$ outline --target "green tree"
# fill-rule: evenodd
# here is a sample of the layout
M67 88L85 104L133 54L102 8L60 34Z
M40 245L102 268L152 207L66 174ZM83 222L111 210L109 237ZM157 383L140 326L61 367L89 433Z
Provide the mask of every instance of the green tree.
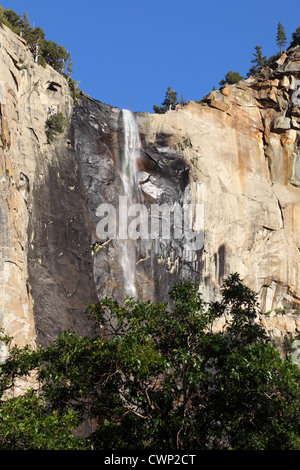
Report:
M27 30L24 36L32 53L34 57L34 61L37 63L42 54L42 52L45 42L45 34L41 27L35 27L37 28L32 28Z
M12 10L6 10L0 6L0 20L16 33L23 37L27 41L29 48L33 54L35 63L38 63L44 66L48 63L52 67L61 74L66 74L69 78L71 75L73 66L70 55L63 46L59 45L55 41L45 39L45 34L42 28L38 27L34 28L30 25L28 15L25 11L23 18Z
M186 99L184 99L183 95L181 95L180 104L182 106L186 104L187 103Z
M280 47L280 53L282 53L282 50L284 46L286 43L287 38L286 35L285 30L282 24L279 21L277 28L276 44Z
M21 22L20 31L20 36L26 38L26 37L32 29L32 27L29 21L29 18L27 12L24 12L23 14L23 18Z
M244 76L243 78L238 72L229 71L225 76L219 83L220 86L223 86L227 84L233 84L237 83L242 80L243 80Z
M59 113L52 114L47 120L45 124L45 130L48 141L48 143L53 142L54 139L57 134L62 134L67 126L67 122L65 117L64 116L61 112L57 112Z
M251 61L253 65L250 69L248 73L248 76L256 74L262 70L262 68L266 67L268 64L268 60L266 56L263 56L262 51L262 47L257 45L255 48L254 57Z
M76 82L75 80L70 77L68 77L68 83L70 92L72 97L75 104L78 103L79 100L82 93L82 91L79 87L79 83L81 82Z
M11 347L12 338L0 333L1 352L7 351L5 359L1 358L0 369L0 450L73 450L90 448L88 440L75 437L74 430L80 422L78 413L71 410L59 413L51 407L40 395L38 390L28 390L24 395L14 397L14 390L17 383L27 378L29 373L39 364L40 358L38 351L33 351L28 347L23 348Z
M68 52L64 47L59 45L55 42L50 40L51 41L47 41L43 44L43 48L41 54L46 60L48 64L60 73L64 73L65 69L67 63L70 58L70 54Z
M300 27L297 27L295 31L295 32L292 33L292 41L296 41L300 39Z
M234 274L224 281L221 300L205 308L196 283L190 281L177 284L172 290L169 303L152 303L127 299L122 305L110 299L104 299L90 306L86 311L93 322L105 332L106 340L99 334L89 338L66 331L48 348L35 351L13 349L9 358L0 367L0 379L4 378L5 388L9 387L13 376L25 374L34 369L38 371L39 399L29 393L23 400L30 400L29 405L33 411L32 417L22 400L0 404L5 434L9 433L14 421L14 409L18 415L18 404L30 414L24 424L29 433L18 436L22 419L15 415L15 432L6 446L14 448L38 448L48 445L44 436L39 444L36 429L40 429L42 437L49 430L49 447L58 448L52 431L56 428L61 435L64 422L67 427L75 417L92 419L95 429L87 443L94 449L115 449L196 450L222 449L243 450L300 450L300 392L299 387L300 373L295 364L283 360L257 321L258 308L256 295L242 283L238 275ZM214 323L221 317L225 320L224 331L214 331ZM66 430L65 446L77 445Z
M170 304L153 303L128 300L122 305L107 298L88 307L88 314L100 326L104 327L109 339L105 340L98 336L91 339L79 337L67 331L41 355L45 365L40 369L40 380L43 385L43 394L54 409L61 413L70 408L84 416L88 415L98 425L90 437L95 449L133 449L146 448L167 450L226 449L241 450L300 449L300 428L299 419L300 405L299 372L295 365L282 359L279 353L270 342L261 326L256 322L258 310L256 295L241 282L237 273L225 280L222 292L222 300L205 309L196 284L190 281L173 287ZM213 324L221 316L226 319L225 331L214 332Z
M73 73L73 67L74 65L72 60L70 56L68 56L67 59L67 64L65 68L65 72L69 81L70 81L72 73Z
M174 110L176 106L178 103L177 96L177 92L170 87L169 86L166 92L165 99L162 103L162 106L153 105L153 110L158 114L163 114L167 112L169 110Z
M8 10L4 10L3 15L4 17L12 27L15 32L19 33L22 25L22 20L21 16L17 14L17 13L10 9Z
M73 431L79 423L78 415L72 411L67 411L62 414L48 409L47 404L43 402L33 390L29 390L25 395L16 398L12 398L4 401L0 407L0 450L70 450L87 449L88 445L88 441L75 437Z

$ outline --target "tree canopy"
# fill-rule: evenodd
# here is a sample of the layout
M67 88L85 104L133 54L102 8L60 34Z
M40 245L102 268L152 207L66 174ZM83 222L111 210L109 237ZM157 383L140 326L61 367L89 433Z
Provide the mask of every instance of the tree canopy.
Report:
M251 62L253 64L248 73L248 76L253 75L261 71L261 69L267 66L268 64L268 60L266 56L263 56L262 51L262 47L257 45L256 47L255 45L255 51L253 54L254 56Z
M153 105L153 109L156 114L163 114L169 110L174 109L178 103L177 96L177 92L170 87L169 86L166 92L164 101L162 102L162 106ZM181 98L181 102L183 103L183 98Z
M292 40L295 41L299 40L300 38L300 27L297 27L295 31L296 32L293 32L292 36Z
M40 27L33 27L29 22L28 14L25 12L22 17L12 10L7 10L0 6L0 20L16 33L26 40L28 46L34 57L35 62L43 65L48 64L60 73L70 76L72 63L70 55L64 46L59 45L51 40L46 40L44 30Z
M173 286L168 303L141 302L130 299L121 304L111 299L104 299L88 307L87 314L105 335L98 334L91 338L79 336L69 331L64 332L50 347L36 350L13 348L7 360L0 367L2 398L0 405L0 448L67 448L119 449L192 450L269 450L300 449L300 411L299 370L290 360L283 360L257 321L258 308L255 294L243 284L238 275L234 274L224 281L221 300L205 308L196 283L189 281ZM4 400L4 394L19 376L24 376L34 370L38 373L37 389L19 398ZM93 431L88 439L77 439L69 431L81 418L93 421ZM215 330L215 322L221 318L225 319L224 330Z
M282 24L279 21L277 28L276 44L280 47L280 53L282 53L282 50L284 46L286 43L287 38L286 35L285 30Z
M242 80L243 80L244 76L243 78L238 72L229 71L225 76L219 83L220 86L223 86L227 84L233 84L237 83Z

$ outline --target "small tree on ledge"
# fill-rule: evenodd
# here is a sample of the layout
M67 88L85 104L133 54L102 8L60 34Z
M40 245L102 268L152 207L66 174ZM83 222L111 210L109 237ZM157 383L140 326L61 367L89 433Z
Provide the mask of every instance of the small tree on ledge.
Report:
M66 126L67 126L67 122L64 116L61 112L58 112L58 113L51 115L47 120L45 124L45 131L47 136L48 142L49 143L53 142L55 137L57 134L61 134L63 133Z
M279 21L277 29L277 35L276 40L277 44L280 48L280 53L282 53L282 50L284 46L286 43L286 35L285 30L281 23Z
M263 56L262 51L262 47L257 45L255 48L255 52L253 53L254 57L251 61L253 65L250 69L247 75L249 77L261 71L261 69L267 66L268 64L268 60L266 56Z
M178 103L177 96L177 92L170 87L168 87L165 97L165 99L160 107L156 105L153 106L153 110L154 110L156 114L163 114L169 110L174 109Z
M233 84L237 83L242 80L243 80L244 76L243 78L238 72L229 71L225 76L219 83L220 86L223 86L227 84Z

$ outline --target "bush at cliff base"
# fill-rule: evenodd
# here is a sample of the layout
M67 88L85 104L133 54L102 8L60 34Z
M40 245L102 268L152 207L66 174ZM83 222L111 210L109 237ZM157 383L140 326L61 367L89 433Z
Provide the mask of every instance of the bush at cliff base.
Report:
M221 301L212 303L205 308L196 284L188 281L174 286L168 303L141 302L129 298L120 304L110 299L104 299L88 307L87 313L101 333L90 338L66 331L48 348L35 350L13 348L7 361L1 365L1 375L3 395L0 424L0 448L85 448L100 449L213 450L283 450L300 449L300 411L299 370L288 358L284 360L272 344L257 320L258 308L256 295L242 283L238 274L233 274L224 282ZM25 375L34 369L38 372L39 389L23 397L4 401L4 393L17 377ZM93 430L87 439L75 438L69 430L76 427L81 420L88 420L92 425ZM215 330L216 321L222 318L224 326L222 330ZM30 414L25 400L32 400ZM63 439L54 438L62 433Z

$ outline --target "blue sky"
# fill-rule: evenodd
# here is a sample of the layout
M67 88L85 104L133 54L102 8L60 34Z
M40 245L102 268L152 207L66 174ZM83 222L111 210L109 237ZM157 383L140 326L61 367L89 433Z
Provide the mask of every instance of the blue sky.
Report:
M292 34L300 24L300 0L291 0L285 3L280 0L225 1L181 0L152 0L148 2L141 0L90 0L85 2L74 0L53 0L46 2L35 0L0 0L0 4L7 9L12 9L21 15L26 11L29 16L30 23L43 28L47 38L61 44L70 52L74 65L73 79L80 82L80 88L92 97L107 104L136 111L152 111L153 104L160 105L169 86L177 90L179 100L181 95L187 100L200 100L215 87L219 87L219 82L229 70L236 71L245 77L250 67L255 45L261 45L264 56L271 56L279 51L276 42L277 26L279 21L284 25L289 44Z

